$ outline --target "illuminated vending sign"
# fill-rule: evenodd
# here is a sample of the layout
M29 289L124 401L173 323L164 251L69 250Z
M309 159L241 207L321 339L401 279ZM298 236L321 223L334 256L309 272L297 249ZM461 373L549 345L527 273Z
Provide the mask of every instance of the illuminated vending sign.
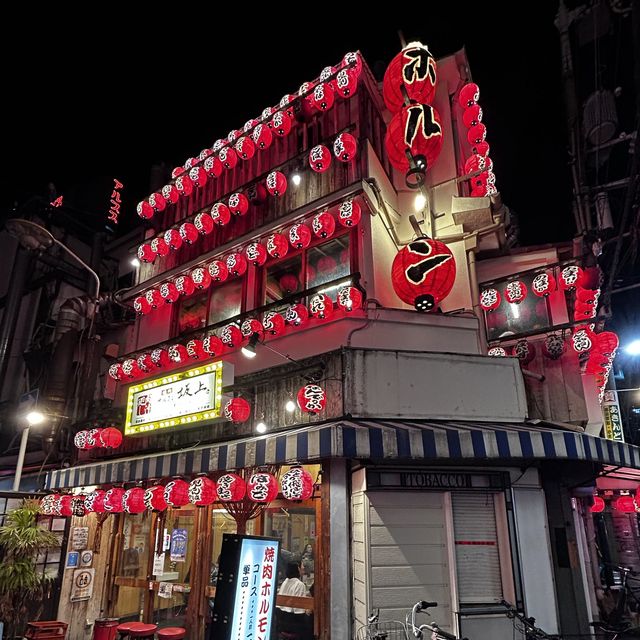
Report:
M211 636L217 640L268 640L271 636L277 587L277 564L279 552L279 539L231 534L224 534L223 538L212 620L212 629Z
M215 362L210 364L174 374L132 385L129 389L125 427L125 435L141 434L162 429L189 426L221 417L222 387L230 382L222 379L230 366L219 362Z

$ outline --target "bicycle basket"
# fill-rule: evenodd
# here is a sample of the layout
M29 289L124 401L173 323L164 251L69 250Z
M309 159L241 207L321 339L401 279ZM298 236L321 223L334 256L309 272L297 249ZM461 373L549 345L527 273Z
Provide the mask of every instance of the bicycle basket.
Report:
M409 640L404 623L397 621L384 621L370 624L359 629L356 636L356 640Z

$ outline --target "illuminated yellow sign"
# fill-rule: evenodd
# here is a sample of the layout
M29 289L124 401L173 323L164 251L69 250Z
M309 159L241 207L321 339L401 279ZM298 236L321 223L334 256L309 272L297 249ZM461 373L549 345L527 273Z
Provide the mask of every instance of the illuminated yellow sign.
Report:
M125 431L125 435L139 435L163 429L194 425L200 422L220 418L221 412L223 377L223 363L219 361L188 370L132 385L128 391Z

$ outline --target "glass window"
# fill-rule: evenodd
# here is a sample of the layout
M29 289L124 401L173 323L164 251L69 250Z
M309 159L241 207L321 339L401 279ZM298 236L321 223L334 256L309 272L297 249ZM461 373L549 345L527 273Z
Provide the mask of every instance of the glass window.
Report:
M335 279L348 276L350 271L349 233L340 237L332 239L324 244L313 247L307 251L307 288L318 286ZM324 292L333 297L332 292L338 286L329 288Z
M222 285L212 287L211 292L211 297L209 309L208 324L216 324L241 313L242 309L242 294L243 280L240 278L236 278Z
M198 295L183 299L179 302L177 326L177 333L182 333L204 327L206 325L207 311L208 291Z
M304 274L302 268L302 254L297 255L269 266L266 270L266 277L264 301L265 304L275 302L304 289Z
M227 533L235 533L237 530L236 520L224 509L214 509L212 513L211 528L212 526L212 545L211 568L209 580L209 584L215 585L217 578L223 535ZM246 524L246 535L255 535L257 532L258 519L251 519Z

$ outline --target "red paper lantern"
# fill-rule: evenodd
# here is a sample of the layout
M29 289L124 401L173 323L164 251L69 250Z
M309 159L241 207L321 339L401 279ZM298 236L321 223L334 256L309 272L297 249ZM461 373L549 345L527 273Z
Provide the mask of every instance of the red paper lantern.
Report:
M280 277L279 284L281 289L284 294L289 294L297 291L300 283L299 279L294 274L288 273Z
M592 318L596 315L596 310L597 304L592 304L586 303L576 300L574 304L574 320L578 321L587 319Z
M249 200L243 193L239 192L232 194L229 198L228 203L228 207L231 214L238 216L242 216L246 214L248 210L249 206Z
M122 364L122 368L125 378L132 379L139 377L142 373L137 363L136 359L125 359Z
M39 509L40 513L44 515L54 515L55 510L57 501L59 497L57 494L51 494L44 497L40 500L40 504Z
M228 170L234 169L237 164L238 158L236 153L234 149L229 147L225 147L220 150L219 154L219 158L223 166Z
M189 483L188 494L189 502L197 506L206 506L215 502L217 496L216 487L216 483L206 476L196 478Z
M335 138L333 145L333 153L338 160L342 162L350 162L355 156L357 152L357 141L355 137L348 133L342 133Z
M404 95L400 88L404 87L410 101L422 104L431 104L435 96L436 80L436 63L428 48L420 43L411 43L393 58L386 70L383 80L383 95L386 106L393 113L400 111L405 104Z
M122 365L119 363L113 363L109 368L109 374L112 379L119 381L123 379L124 373L122 369Z
M633 497L628 495L618 497L614 503L614 508L622 513L634 513L636 510Z
M470 145L476 145L481 143L485 141L486 135L486 127L483 123L479 123L468 129L467 135L467 139Z
M77 448L82 450L86 449L88 433L86 430L82 430L75 434L74 439L74 444Z
M308 226L302 223L294 224L288 231L290 245L296 249L306 248L310 244L311 238L311 232Z
M275 113L272 119L271 124L272 128L276 135L280 137L288 135L291 130L292 126L292 120L291 115L289 115L287 111L282 110Z
M274 118L277 113L285 113L289 118L293 118L294 114L294 104L296 99L296 95L286 94L280 99L279 105L281 111L273 114Z
M300 388L297 394L297 403L299 407L303 412L315 415L323 411L326 404L326 395L324 390L319 385L313 384L308 384L301 388Z
M142 262L149 263L153 262L155 260L156 254L150 244L145 243L145 244L140 245L137 251L137 256Z
M392 282L394 290L400 299L409 304L413 304L417 311L427 311L437 308L438 304L449 294L454 285L456 273L456 265L451 250L442 242L427 238L420 238L402 248L395 257L392 266Z
M147 510L156 511L163 511L167 509L167 504L164 497L164 486L156 485L145 490L144 495L144 503Z
M497 289L493 288L489 288L482 291L480 295L480 299L479 303L481 308L485 311L489 312L499 307L501 301L501 297L500 293Z
M282 475L280 482L282 495L287 500L301 501L306 500L312 497L314 492L314 483L313 478L310 473L300 466L295 466Z
M523 281L513 281L508 283L504 291L505 300L509 303L514 304L519 304L526 299L527 293L527 288Z
M320 273L327 274L332 272L336 269L337 265L336 260L330 255L325 255L318 259L317 268Z
M333 216L326 211L324 211L317 214L313 217L311 226L314 234L318 237L323 238L331 237L334 233L335 229L335 220Z
M330 85L332 89L335 89L335 83L334 78L338 68L331 66L326 66L322 71L319 76L319 81L322 83L326 83Z
M155 366L159 368L166 368L170 365L171 361L169 354L167 350L162 348L157 348L151 351L151 359Z
M205 148L199 153L198 158L201 162L205 160L213 154L213 150L210 148Z
M423 160L427 170L431 168L439 155L443 144L443 132L440 117L436 110L432 106L421 104L413 104L404 107L394 115L388 126L385 141L385 145L391 164L400 171L406 171L410 168L406 154L408 148L416 161Z
M152 218L155 212L151 204L145 200L143 200L137 204L137 212L140 217L144 219L148 219Z
M55 505L54 511L54 515L57 515L65 517L71 517L73 514L72 501L72 497L69 495L60 495Z
M338 222L344 227L348 228L357 225L360 221L362 213L361 207L356 200L350 199L340 203L338 211Z
M173 228L166 231L164 235L164 240L171 250L175 251L179 250L182 246L182 239L180 234L177 229Z
M199 234L198 230L193 223L187 222L180 225L179 229L179 233L182 240L188 244L192 244L199 238Z
M254 183L247 188L247 195L250 203L254 205L259 205L265 202L267 197L267 191L265 187L261 182L257 182L259 183Z
M525 339L517 341L515 345L513 346L512 355L516 357L520 360L522 364L527 364L531 362L535 357L536 351L534 345Z
M191 168L188 174L195 188L196 187L201 187L205 185L207 181L207 174L203 166L197 166Z
M238 326L234 324L229 324L222 328L219 336L224 346L231 349L238 347L242 344L243 340L242 334Z
M210 211L211 218L216 225L220 226L224 226L228 224L231 218L231 213L228 207L223 203L215 203L212 207Z
M354 73L359 76L361 72L362 68L362 61L359 52L348 52L343 58L342 62L342 66L350 68Z
M146 509L145 500L145 490L139 487L135 487L125 491L122 498L123 512L135 514L143 513Z
M458 99L459 104L465 109L477 103L479 99L480 91L478 85L474 83L468 83L461 88Z
M316 145L309 151L309 163L314 172L323 173L328 169L331 164L331 152L325 145Z
M180 297L180 293L174 282L166 282L161 285L159 290L160 294L167 303L173 303L177 301Z
M178 200L180 195L175 185L171 184L167 184L162 188L161 193L162 195L168 203L175 204Z
M542 352L544 356L552 360L558 360L566 351L567 345L563 338L560 335L552 334L545 338L542 348Z
M182 174L176 178L175 182L175 186L181 196L185 197L190 196L193 191L193 182L188 175Z
M155 212L161 212L165 210L167 203L166 199L164 197L159 191L150 195L148 199L149 203L153 208Z
M300 120L308 122L315 112L315 105L313 101L313 83L305 82L300 87L298 91L298 95L300 99L300 104L301 108L299 113L295 116Z
M177 277L175 281L175 285L181 296L188 296L193 293L195 289L195 285L192 279L189 275L182 275Z
M121 431L114 427L108 427L100 431L99 437L100 447L115 449L120 447L123 441L123 435Z
M287 308L285 315L285 319L286 323L292 326L297 327L303 326L307 322L309 315L308 311L305 305L301 304L295 304Z
M249 418L251 410L250 403L240 396L229 400L224 407L224 415L227 420L237 424L244 422Z
M606 504L603 498L599 496L593 496L593 504L590 508L590 513L600 513L604 511Z
M259 120L257 119L251 119L247 121L243 127L244 134L245 133L246 133L253 129L259 122Z
M220 151L223 147L227 146L227 141L222 139L217 139L214 143L212 147L212 151L215 153Z
M279 171L272 171L267 177L265 182L268 193L275 197L283 196L286 191L287 187L287 180L285 175Z
M221 340L215 335L208 335L203 341L203 348L206 353L210 356L216 357L222 354L224 347Z
M104 500L104 507L106 512L119 513L123 512L123 497L125 492L124 489L117 487L113 487L107 491Z
M222 173L224 168L222 162L217 156L211 155L204 161L203 167L206 173L211 177L218 178Z
M262 112L260 120L263 122L268 122L273 114L274 112L274 108L272 107L265 107Z
M467 174L473 173L477 171L490 171L493 166L493 162L489 157L485 157L479 154L473 154L466 160L464 168L464 173Z
M205 359L208 355L204 348L204 344L202 340L198 339L193 339L187 342L186 347L187 353L190 358L198 360L199 359Z
M548 272L541 273L535 276L532 282L531 288L534 294L539 297L545 297L556 290L556 281L551 271L546 271Z
M154 364L151 358L151 353L144 353L137 357L137 362L139 367L143 372L148 373L152 371L154 367Z
M165 301L162 297L158 289L149 289L145 294L146 299L152 309L156 309L164 305Z
M213 281L218 282L222 282L226 280L228 276L228 271L226 263L220 260L215 260L208 265L208 270L211 277Z
M247 497L252 501L258 503L269 503L276 499L279 489L277 479L271 474L264 472L256 472L250 478L247 487Z
M489 349L488 350L487 355L491 357L505 357L508 355L507 354L506 350L502 347L493 347Z
M195 216L194 221L194 225L198 232L202 235L206 235L210 234L213 230L214 226L214 222L211 216L208 212L200 212Z
M145 296L138 296L134 301L134 309L138 315L145 315L149 313L152 309L151 305L147 300Z
M258 242L253 242L247 246L245 250L245 254L247 259L253 266L258 267L264 265L267 259L268 255L267 251L264 245Z
M619 345L619 339L616 333L608 331L604 331L595 335L595 347L598 351L606 356L613 358Z
M243 478L236 474L232 473L228 473L221 476L216 483L216 491L218 499L222 502L235 502L243 500L246 494L246 483Z
M169 347L168 354L171 362L180 364L186 362L188 359L188 353L186 347L180 344L176 344Z
M472 146L472 153L479 155L486 158L490 151L490 146L485 140L479 143Z
M312 317L320 319L327 319L332 316L334 311L333 302L326 294L316 294L311 299L309 303L309 310Z
M589 304L595 307L597 304L601 291L600 289L592 289L582 288L580 285L576 290L576 300L584 303Z
M265 332L275 336L282 334L285 327L285 321L280 313L274 311L270 311L263 315L262 325Z
M242 334L245 339L251 338L254 334L258 334L258 339L262 340L264 336L264 329L262 323L258 320L254 318L245 320L242 324L240 328Z
M228 135L227 138L227 142L231 145L242 135L242 131L238 130L231 130Z
M362 294L357 288L351 286L342 287L338 292L337 304L344 312L350 312L355 309L361 308L363 299Z
M184 506L189 503L189 484L185 481L179 478L171 481L164 487L164 499L167 505L167 506L175 508Z
M226 264L228 271L231 275L238 276L242 276L246 272L248 264L246 259L243 254L237 253L232 253L227 256L226 260Z
M267 238L266 247L267 251L270 256L277 259L286 256L289 246L287 238L283 235L279 233L273 233Z
M561 290L571 290L582 285L585 279L584 271L578 265L571 265L563 268L558 279L558 285Z
M238 156L244 161L250 160L255 154L256 148L251 138L243 136L244 137L239 138L235 144L234 148Z
M315 86L312 97L314 107L320 111L327 111L333 106L335 98L334 91L330 84L322 82Z
M583 326L575 327L571 337L572 345L573 350L577 353L580 354L588 352L594 347L594 343L596 339L595 335L589 327Z
M335 89L337 94L343 98L349 98L357 91L358 77L351 69L341 69L338 73L335 79Z
M261 150L266 150L271 146L273 139L272 129L267 124L258 124L253 131L251 137L254 144ZM271 125L273 128L273 120ZM277 112L281 114L283 112Z
M468 129L482 122L483 113L482 109L478 104L474 104L464 110L463 115L463 123Z
M159 256L164 257L168 255L170 251L170 249L164 238L165 237L155 237L151 242L151 247L154 252Z
M106 498L106 491L102 490L97 490L87 495L84 499L84 506L87 512L101 513L105 513L105 507L104 503Z
M206 289L211 285L211 275L208 270L204 267L196 267L191 273L191 279L196 288L201 290Z

